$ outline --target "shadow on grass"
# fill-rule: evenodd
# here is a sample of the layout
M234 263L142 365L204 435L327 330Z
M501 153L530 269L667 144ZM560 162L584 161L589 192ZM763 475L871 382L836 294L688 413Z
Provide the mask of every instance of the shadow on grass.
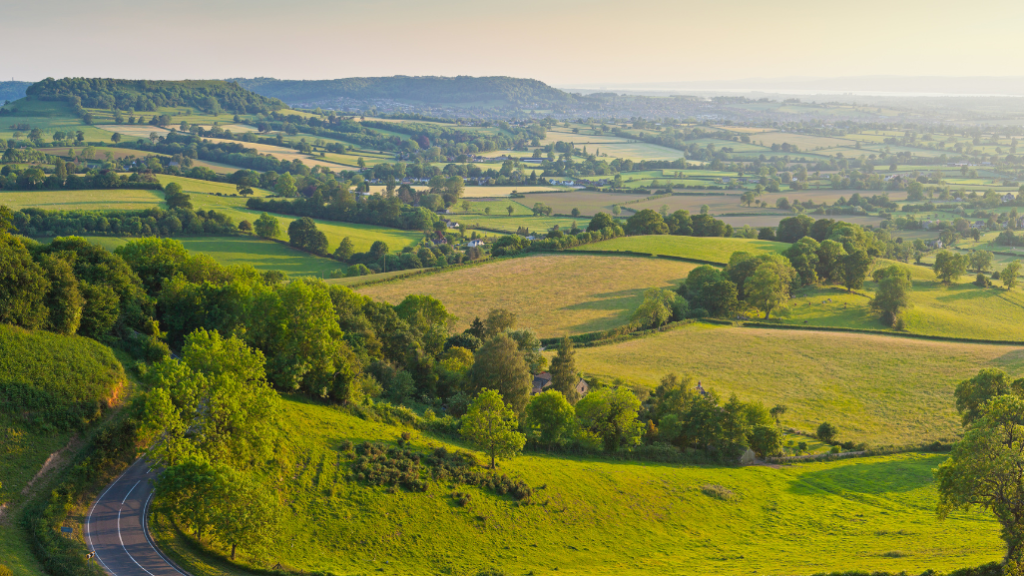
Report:
M853 460L846 464L811 470L798 476L788 488L789 492L802 495L813 495L825 492L834 494L855 493L875 495L913 491L933 483L934 479L931 471L948 457L943 454L936 454L917 459L882 461Z

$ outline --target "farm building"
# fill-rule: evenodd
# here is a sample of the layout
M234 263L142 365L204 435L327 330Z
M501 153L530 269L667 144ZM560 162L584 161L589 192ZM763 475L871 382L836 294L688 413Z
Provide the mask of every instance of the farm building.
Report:
M544 372L534 376L531 395L535 395L552 388L552 375L548 372ZM575 387L576 390L580 397L585 396L589 390L589 385L584 379L580 378Z

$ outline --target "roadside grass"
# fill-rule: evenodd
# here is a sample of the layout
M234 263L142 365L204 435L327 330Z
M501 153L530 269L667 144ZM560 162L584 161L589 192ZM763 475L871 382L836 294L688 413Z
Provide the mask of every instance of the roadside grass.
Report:
M698 259L726 264L734 252L749 252L754 254L767 253L780 253L789 248L790 244L778 242L738 238L700 237L664 235L620 237L578 247L574 250L612 252L627 251L658 255Z
M931 470L943 461L945 455L913 454L767 467L725 468L638 463L531 453L500 461L500 473L525 480L534 490L534 504L521 506L490 491L448 482L429 481L425 494L368 486L355 478L349 467L352 457L341 452L343 440L381 442L392 445L405 428L360 419L340 410L288 397L282 426L286 449L282 450L282 469L268 475L281 480L279 497L286 505L269 559L258 566L265 569L278 563L293 570L351 574L368 573L472 575L490 569L512 574L611 575L665 573L744 575L755 573L807 574L848 569L919 572L979 565L999 558L1002 550L996 523L983 513L957 514L940 523L934 512L936 493ZM181 536L159 529L157 541L188 561L184 567L197 576L243 574L181 544ZM426 452L442 446L450 449L462 447L412 431L411 449ZM704 487L717 486L726 499L706 495ZM469 493L469 501L461 507L450 494Z
M1014 346L931 341L882 335L776 329L727 327L698 324L623 342L577 350L577 364L581 371L607 379L618 378L652 389L668 373L691 374L722 397L735 393L743 400L763 402L768 408L780 403L789 407L782 424L813 432L825 420L840 427L840 439L875 445L912 445L956 439L961 427L952 402L955 385L984 368L997 367L1019 377L1024 371L1024 350Z
M553 337L606 330L627 324L642 300L644 290L653 287L674 289L696 265L681 262L638 257L564 254L526 256L366 287L358 290L365 295L396 304L410 294L423 294L437 298L458 318L457 329L463 330L477 317L484 318L491 309L504 308L517 313L519 327L534 329L540 337Z

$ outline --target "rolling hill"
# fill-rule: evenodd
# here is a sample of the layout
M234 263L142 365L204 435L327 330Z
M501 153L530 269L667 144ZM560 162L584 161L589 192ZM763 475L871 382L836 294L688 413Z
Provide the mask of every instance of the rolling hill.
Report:
M229 79L242 87L269 98L277 98L291 105L337 102L344 99L365 101L386 99L436 105L540 106L572 102L574 96L536 80L500 76L484 77L393 76L385 77L350 78L331 80L282 80L271 78Z

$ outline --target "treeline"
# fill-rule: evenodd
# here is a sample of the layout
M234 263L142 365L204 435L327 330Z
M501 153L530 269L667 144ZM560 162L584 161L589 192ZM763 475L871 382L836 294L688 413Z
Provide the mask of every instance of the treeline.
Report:
M625 233L629 235L651 235L664 234L709 237L728 237L733 235L734 230L731 226L706 214L691 215L685 210L679 210L670 214L666 212L664 214L648 209L643 209L626 220ZM611 218L607 214L599 213L593 219L599 221L597 226L604 227L604 222L610 222Z
M380 195L354 195L345 188L337 188L330 203L326 203L323 194L318 190L311 197L301 200L250 198L246 204L247 208L259 211L300 216L343 222L364 223L408 230L432 230L435 223L439 221L437 214L430 210L420 206L413 206L404 202L397 196L387 197Z
M13 213L13 220L18 229L28 236L42 237L77 235L146 236L218 235L229 235L240 234L240 229L228 215L212 210L194 210L183 208L162 209L154 208L138 211L109 210L99 211L51 211L33 208L26 208Z
M91 171L81 175L74 173L79 170L76 163L66 163L62 158L55 158L53 171L49 174L39 167L35 166L21 167L9 164L0 169L0 190L74 190L130 188L135 189L162 189L160 182L151 175L135 172L128 175L119 174L113 170Z
M222 81L171 81L125 80L94 78L66 78L58 80L48 78L26 88L26 95L36 97L42 100L65 101L75 106L133 111L154 111L158 108L169 107L194 107L216 115L224 110L238 114L270 113L284 107L283 103L248 91L236 84Z

